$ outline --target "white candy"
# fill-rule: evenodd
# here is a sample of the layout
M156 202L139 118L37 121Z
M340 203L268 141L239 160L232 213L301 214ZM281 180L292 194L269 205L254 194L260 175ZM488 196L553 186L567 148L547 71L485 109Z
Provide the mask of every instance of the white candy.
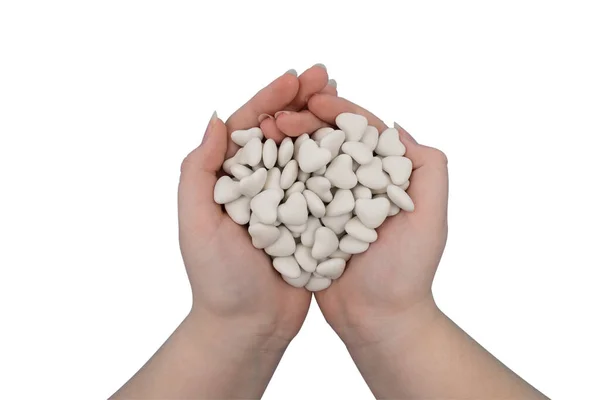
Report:
M298 162L301 170L307 173L312 173L326 166L326 165L332 158L329 150L320 148L312 139L306 139L301 145L298 156Z
M282 200L283 196L281 189L268 189L253 197L250 204L251 210L257 217L261 223L270 225L274 224L277 218L277 213L279 202Z
M414 211L414 204L412 200L406 192L399 187L394 185L389 185L387 188L387 194L390 200L395 204L401 209L410 212Z
M406 157L398 156L388 156L383 159L382 164L383 170L389 174L392 183L399 186L405 184L408 180L412 172L412 161Z
M369 199L360 199L355 202L355 212L361 223L368 228L375 229L381 225L385 220L389 211L390 203L387 198L379 197L381 198Z
M319 275L333 279L338 279L343 274L346 264L346 260L339 258L332 258L319 263L315 270Z
M284 168L282 172L281 171L280 187L285 190L291 187L292 184L296 181L298 174L298 162L295 160L290 160Z
M364 134L360 141L368 147L371 152L373 152L374 151L376 147L378 142L379 134L378 129L373 126L368 126L366 129Z
M352 189L357 183L357 178L352 169L352 160L350 156L346 154L341 154L335 158L327 168L324 176L330 181L332 185L341 189Z
M345 133L340 130L334 130L321 139L319 145L321 148L329 150L331 154L331 159L335 158L339 154L340 148L344 143L345 139Z
M376 230L371 228L366 227L356 216L346 223L345 227L345 231L351 236L364 242L371 243L375 242L378 237Z
M232 132L231 137L232 141L238 145L244 147L252 138L257 138L262 141L263 135L262 130L258 127L254 127L247 130L239 130Z
M281 167L285 167L286 164L292 159L294 151L294 145L290 137L286 137L281 143L279 148L278 155L278 165Z
M243 148L243 159L246 164L250 166L256 166L261 162L262 158L262 143L260 138L254 136Z
M349 113L342 113L337 116L335 120L336 124L339 128L345 132L347 141L360 141L367 127L368 123L367 119L363 116L355 114Z
M220 177L215 184L213 196L216 203L223 204L226 212L236 224L246 225L254 248L261 249L272 258L273 266L289 285L311 291L325 290L333 281L341 277L351 256L366 251L378 238L377 228L390 216L398 214L401 210L414 211L414 204L406 191L412 171L412 161L403 156L406 150L395 128L386 129L380 136L377 128L368 125L366 117L350 113L341 113L336 118L337 129L328 127L319 129L312 134L305 133L293 140L287 136L278 147L273 139L265 139L260 127L232 132L232 140L241 147L233 157L224 161L222 168L229 176Z
M263 152L262 156L264 165L266 169L270 169L274 167L277 161L278 153L278 149L276 144L273 139L267 139L263 145Z
M394 128L389 128L383 131L379 137L377 146L374 152L381 156L404 156L406 149L400 140L398 131Z
M255 248L260 249L270 246L276 242L280 235L280 231L278 228L271 225L265 225L259 222L251 224L248 230L249 233L252 238L252 243Z
M295 253L296 245L295 240L292 235L290 231L282 225L278 227L280 234L277 240L271 245L266 247L265 250L266 253L274 257L281 257L290 256Z
M305 197L300 193L297 192L292 194L286 202L280 205L277 210L277 219L281 222L287 225L301 225L306 223L308 219L308 211Z
M295 259L303 270L309 272L314 272L317 267L317 262L312 256L311 252L311 248L303 245L299 244L296 248L294 255Z
M301 270L299 266L294 257L290 256L283 257L275 257L273 260L273 267L281 274L288 277L293 279L301 277Z
M323 227L319 219L314 217L310 216L307 222L307 226L306 230L302 233L301 238L301 243L308 247L313 247L315 240L315 233L318 228Z
M357 239L349 235L346 235L341 239L339 244L340 250L349 254L358 254L363 252L367 250L369 246L369 243Z
M337 250L339 243L339 241L335 233L330 229L326 227L319 227L315 232L315 239L314 244L312 248L312 257L317 260L321 260L327 257Z
M322 200L313 192L309 190L304 190L302 193L306 200L309 212L315 217L320 218L324 216L326 212L325 206Z
M239 186L239 182L234 181L228 176L221 176L217 181L215 185L214 192L214 201L218 204L223 204L231 202L239 198L241 194Z
M338 189L335 194L332 201L327 205L326 212L327 217L334 217L339 216L343 214L350 213L354 208L354 199L353 195L351 191L346 189Z
M313 292L324 290L328 288L331 284L332 283L331 279L323 277L318 277L313 274L305 286L305 290L306 289Z
M225 204L225 209L227 213L233 221L240 225L244 225L248 223L250 219L250 197L242 196L237 199L231 202Z
M342 152L351 156L353 160L362 165L367 164L371 162L373 158L373 154L369 147L363 143L359 142L345 142L341 148Z
M253 197L260 193L264 187L267 179L267 170L264 168L260 168L254 172L249 176L242 179L239 184L240 192L244 195L249 197Z

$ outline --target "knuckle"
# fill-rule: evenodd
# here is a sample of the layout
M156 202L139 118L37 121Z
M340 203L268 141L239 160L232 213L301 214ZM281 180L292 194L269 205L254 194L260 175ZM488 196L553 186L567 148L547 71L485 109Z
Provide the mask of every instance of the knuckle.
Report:
M430 156L431 160L437 164L442 165L447 165L448 163L448 158L446 154L442 151L438 149L434 148L432 148L430 154Z

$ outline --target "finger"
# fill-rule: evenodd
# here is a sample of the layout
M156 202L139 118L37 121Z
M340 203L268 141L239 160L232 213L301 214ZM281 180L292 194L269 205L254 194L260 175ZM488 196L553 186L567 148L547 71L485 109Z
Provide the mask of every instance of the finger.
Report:
M322 91L328 85L328 74L324 65L320 64L317 64L307 70L298 78L299 84L299 88L297 93L294 98L286 109L288 110L297 111L304 109L306 106L307 102L311 96ZM282 111L285 108L281 108Z
M249 128L259 126L259 117L263 114L271 115L285 108L296 97L300 84L294 70L290 70L270 83L230 116L226 123L227 128L230 133L236 130ZM233 156L239 147L235 143L229 141L227 153L227 157Z
M343 98L334 96L327 94L317 94L312 96L308 102L308 109L318 118L332 125L335 125L335 119L340 113L349 112L362 115L367 118L369 125L375 126L380 132L388 128L387 127L384 122L370 112L359 106Z
M333 79L329 79L327 86L319 93L323 94L327 94L331 95L336 96L338 95L337 86L337 82Z
M287 136L277 127L275 118L271 116L266 117L268 118L263 119L261 123L260 122L260 127L263 132L264 136L268 139L272 139L278 144Z
M425 215L432 220L441 222L445 224L447 220L448 190L449 186L448 176L447 159L444 153L437 149L430 147L418 144L410 134L395 122L394 126L398 131L402 142L406 148L406 157L412 161L413 165L413 171L410 178L410 185L407 192L415 204L415 208L414 215Z
M184 160L181 166L181 171L178 196L179 220L180 226L215 223L222 215L221 207L213 201L213 191L217 178L216 174L220 169L225 157L228 136L225 124L217 117L215 112L210 121L201 145L192 151Z
M276 114L275 122L280 131L287 136L294 137L300 136L304 133L312 133L318 129L329 125L318 118L308 110L304 110L299 112L284 111Z

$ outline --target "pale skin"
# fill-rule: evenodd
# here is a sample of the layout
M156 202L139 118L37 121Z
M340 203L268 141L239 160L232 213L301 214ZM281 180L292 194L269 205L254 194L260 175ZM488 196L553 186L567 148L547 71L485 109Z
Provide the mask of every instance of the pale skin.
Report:
M153 357L112 398L205 399L260 398L289 343L299 331L308 311L312 295L305 290L291 287L278 276L265 253L252 247L245 228L234 223L213 201L212 192L223 161L235 153L237 147L227 138L232 131L260 125L265 135L279 142L286 136L295 136L332 124L340 112L362 113L380 132L387 127L381 120L359 106L339 97L324 68L315 65L298 77L290 73L280 76L232 115L225 124L215 116L210 121L201 145L187 156L182 165L179 192L180 247L192 289L193 305L189 315ZM344 276L315 296L325 318L346 345L365 380L377 398L412 399L541 399L545 397L489 354L438 309L433 299L431 285L445 245L447 233L448 174L446 157L438 150L418 144L406 131L398 126L401 139L414 166L408 191L415 204L415 213L402 213L388 220L378 230L379 238L366 253L351 258Z

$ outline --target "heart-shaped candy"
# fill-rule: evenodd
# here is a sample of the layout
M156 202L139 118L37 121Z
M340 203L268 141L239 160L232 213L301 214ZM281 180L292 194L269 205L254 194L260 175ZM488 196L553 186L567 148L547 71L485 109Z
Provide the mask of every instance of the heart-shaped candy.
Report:
M341 154L336 157L327 168L324 176L330 181L332 185L341 189L352 189L357 184L357 178L352 169L352 158L346 154Z
M241 194L249 197L253 197L262 191L266 182L267 178L267 170L264 168L260 168L254 172L249 176L244 177L239 184Z
M360 141L367 127L368 123L367 119L361 115L349 113L342 113L337 116L335 120L336 124L340 129L344 131L347 141Z
M234 181L228 176L221 176L217 181L215 185L214 192L214 201L218 204L224 204L235 200L240 197L241 193L240 191L239 182Z
M384 131L380 134L375 152L381 156L403 156L406 151L405 147L399 139L399 135L397 129L393 128L389 128Z
M306 139L302 144L299 150L298 158L298 162L301 170L307 173L312 173L326 166L326 165L331 159L331 154L329 150L320 148L314 140L310 139Z
M257 195L252 199L250 204L251 210L257 217L260 223L273 225L277 219L277 213L279 202L282 200L283 196L281 189L267 189Z
M277 216L279 221L287 225L301 225L306 223L308 219L308 211L305 197L300 193L297 192L292 194L286 202L280 205L277 210Z
M405 184L408 180L412 172L412 161L406 157L400 156L389 156L384 158L382 162L382 166L383 170L389 174L392 183L399 186Z
M358 181L363 185L373 190L384 190L391 181L382 168L382 160L378 157L374 157L369 164L362 165L357 169L356 174Z
M237 130L231 133L231 138L233 142L242 147L246 145L250 140L254 138L258 138L259 140L263 140L263 134L262 130L258 127L254 127L246 130Z
M375 229L379 227L385 220L389 211L390 203L388 199L381 197L380 198L368 199L358 199L355 203L355 212L361 223L368 228Z

